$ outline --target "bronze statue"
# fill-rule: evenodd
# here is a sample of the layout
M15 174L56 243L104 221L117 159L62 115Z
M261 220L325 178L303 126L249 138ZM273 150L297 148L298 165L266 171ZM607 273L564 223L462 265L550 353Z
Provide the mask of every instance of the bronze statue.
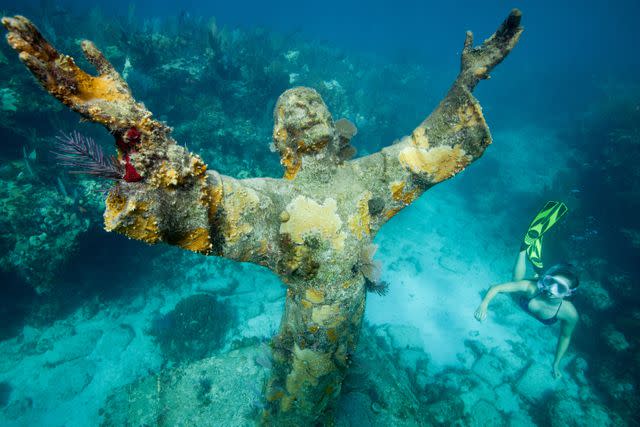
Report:
M275 106L273 140L285 170L283 178L234 179L209 169L202 159L174 141L169 126L155 119L145 106L134 99L126 82L90 40L82 43L84 54L99 72L95 77L78 68L73 59L52 47L29 20L21 16L2 18L9 43L46 90L85 119L102 124L116 137L119 157L126 171L109 192L104 216L105 228L151 244L163 242L207 255L216 255L264 266L276 273L287 286L285 311L279 331L272 344L274 365L265 393L264 424L303 425L317 421L328 404L337 397L357 343L365 306L366 265L370 264L372 238L387 221L432 186L455 175L480 156L492 140L480 106L471 93L480 80L489 78L490 71L506 57L521 36L520 11L514 9L493 35L476 48L468 31L462 52L461 69L449 92L435 110L409 135L374 154L352 160L349 141L354 131L347 121L335 122L319 94L311 88L297 87L283 93Z

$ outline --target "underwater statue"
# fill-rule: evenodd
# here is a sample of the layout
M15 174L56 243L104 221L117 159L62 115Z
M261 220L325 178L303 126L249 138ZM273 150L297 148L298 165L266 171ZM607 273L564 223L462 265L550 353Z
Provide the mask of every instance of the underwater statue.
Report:
M481 156L492 140L480 106L471 93L480 80L489 78L489 72L509 54L522 33L520 10L513 10L492 36L474 48L472 32L467 32L461 57L461 69L449 92L435 110L409 135L369 156L348 160L353 151L349 141L356 130L345 120L335 122L318 92L301 86L283 92L275 105L273 139L284 169L284 178L235 179L210 170L198 155L191 153L171 137L171 128L159 121L132 94L126 82L91 41L82 41L82 51L99 74L92 76L78 67L73 58L58 52L26 17L18 16L1 19L8 31L7 40L47 92L89 121L102 124L114 136L123 173L108 193L104 217L105 229L151 244L164 242L206 255L215 255L267 267L281 278L287 288L285 309L280 328L272 343L273 369L265 391L264 425L312 425L338 396L356 346L361 328L372 261L372 239L384 224L433 185L452 177Z

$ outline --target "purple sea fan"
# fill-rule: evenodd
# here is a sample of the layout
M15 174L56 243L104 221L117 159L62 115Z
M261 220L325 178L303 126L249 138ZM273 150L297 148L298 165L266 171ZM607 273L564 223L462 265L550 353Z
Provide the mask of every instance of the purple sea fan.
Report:
M86 174L96 176L101 178L119 180L123 178L124 174L124 168L113 155L106 158L102 149L93 139L85 136L76 131L74 131L69 134L61 133L57 136L56 149L53 153L59 165L70 168L69 173L76 174Z

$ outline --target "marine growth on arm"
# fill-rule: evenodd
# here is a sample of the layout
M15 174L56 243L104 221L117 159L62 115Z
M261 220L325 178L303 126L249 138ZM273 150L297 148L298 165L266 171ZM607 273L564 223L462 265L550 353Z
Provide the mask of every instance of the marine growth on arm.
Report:
M106 201L105 228L151 244L164 242L207 255L221 255L229 258L273 266L276 260L270 256L269 242L274 241L278 222L271 195L279 190L279 183L272 181L268 187L265 180L257 179L240 181L211 171L198 155L191 153L171 137L171 128L155 119L142 103L135 100L126 82L93 43L85 40L81 45L85 57L97 69L97 75L92 75L78 67L73 58L57 51L28 19L22 16L3 17L2 22L8 31L7 40L44 89L68 107L82 115L86 120L102 124L114 137L119 159L126 163L124 176L111 190Z
M473 47L473 33L467 32L461 57L461 69L456 79L445 97L438 106L412 133L377 153L354 161L352 166L356 175L370 181L373 198L380 198L386 208L373 217L372 230L378 230L381 225L435 184L452 177L482 155L492 139L479 103L471 93L480 80L489 79L491 70L503 60L516 45L523 30L520 11L514 8L495 33L479 46Z

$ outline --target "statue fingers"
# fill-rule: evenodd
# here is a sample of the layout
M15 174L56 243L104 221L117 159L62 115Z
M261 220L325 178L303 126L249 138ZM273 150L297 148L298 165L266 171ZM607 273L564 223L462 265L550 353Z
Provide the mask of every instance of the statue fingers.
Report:
M45 63L55 60L59 55L55 48L45 39L33 23L23 16L17 15L13 17L2 17L2 23L8 31L7 38L8 43L17 51L21 54L25 52L37 58Z
M100 75L108 75L117 79L122 82L122 79L111 63L107 60L103 53L96 47L94 43L88 40L82 40L81 47L86 58L96 69Z

